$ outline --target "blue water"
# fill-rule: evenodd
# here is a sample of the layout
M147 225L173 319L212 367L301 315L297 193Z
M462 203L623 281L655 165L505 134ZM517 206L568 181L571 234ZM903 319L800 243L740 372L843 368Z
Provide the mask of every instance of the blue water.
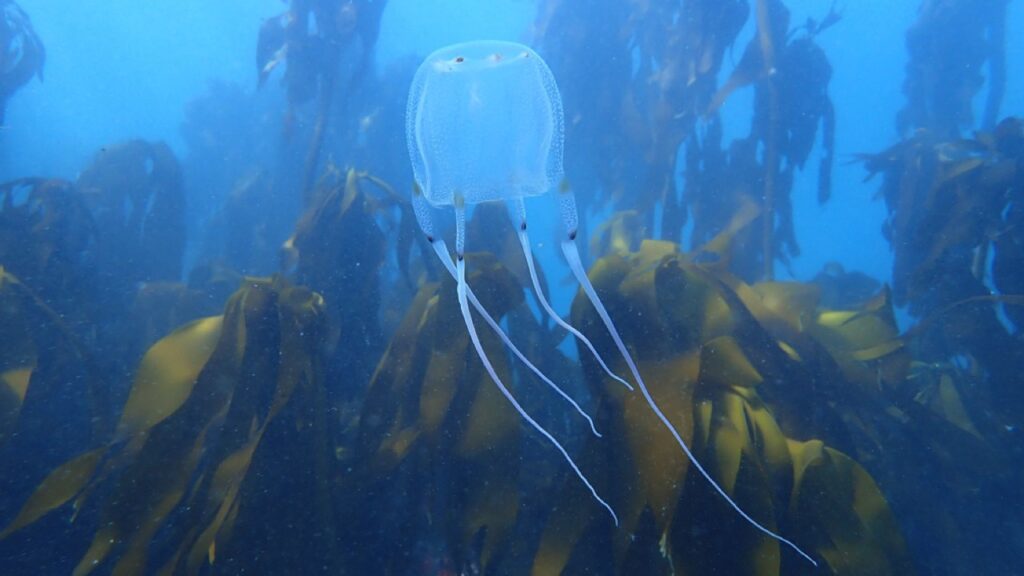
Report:
M47 51L42 78L34 77L8 99L0 139L0 183L33 176L74 181L113 144L134 139L166 143L181 165L185 203L180 274L161 282L187 282L193 273L214 262L238 273L265 276L281 271L292 272L278 252L312 202L301 191L303 162L315 121L316 100L289 112L281 65L262 88L257 86L256 43L261 25L291 5L279 0L108 0L100 3L69 0L18 0ZM818 161L822 153L820 131L804 170L796 170L791 193L794 230L802 252L787 263L775 261L775 280L809 282L831 263L866 275L884 285L898 284L899 249L882 232L891 210L878 195L884 177L865 182L866 170L858 155L878 153L913 135L898 130L896 116L907 103L903 88L908 62L906 34L920 15L920 1L865 0L840 4L842 20L816 37L833 70L828 92L835 109L836 134L831 199L823 205L817 201ZM408 196L413 182L402 131L407 79L424 56L443 46L478 39L506 40L533 45L537 40L536 24L546 7L560 3L540 0L387 0L366 82L376 82L346 101L336 101L318 169L330 162L342 169L366 170L394 186L398 195ZM1020 446L1017 420L1007 415L1016 400L1000 400L998 379L1015 371L1016 363L994 365L969 345L966 352L950 342L963 342L986 330L1000 331L992 347L994 357L1016 357L1024 347L1014 321L1019 303L1002 297L1017 294L993 281L996 249L985 243L973 260L980 262L983 294L972 293L963 297L993 297L998 323L953 327L941 355L928 342L908 345L917 369L942 365L956 374L971 417L988 423L971 432L994 454L989 461L979 457L978 468L992 466L990 476L1019 484ZM353 367L332 356L325 371L331 379L343 374L367 382L388 358L383 355L413 299L397 269L402 254L385 255L376 302L357 301L364 295L355 291L343 314L354 314L362 304L379 311L380 323L359 332ZM108 380L114 380L110 411L118 413L131 387L138 360L157 336L123 336L129 342L114 352L102 347L117 339L123 325L78 318L47 299L54 294L36 288L84 341ZM545 275L552 305L565 317L578 294L558 245L564 232L554 200L527 200L534 253ZM1005 55L1006 85L999 118L1024 117L1024 2L1007 0ZM928 521L914 515L914 505L895 497L895 515L920 573L957 574L968 564L938 565L921 535L948 529L921 525ZM411 573L468 574L480 567L470 561L460 566L443 554L445 533L418 525L409 531L422 539L401 553L424 560L404 565ZM1020 514L1006 513L988 535L976 535L969 552L1012 559L1024 553ZM17 487L16 497L0 496L0 528L8 522L47 470L95 442L54 452L61 456L40 460L38 470L18 479L10 463L0 462L10 486ZM756 92L749 85L730 96L720 111L724 146L750 133ZM37 535L16 545L0 543L0 574L29 574L33 563L46 556L45 545ZM63 573L77 562L89 544L87 528L55 538L54 562L38 573ZM991 243L1013 235L1013 215L1024 200L1019 177L1002 198L1006 208L988 229L971 232ZM580 242L585 246L616 209L596 187L575 189L579 197L599 199L586 205L588 228L581 231ZM950 303L945 301L904 302L897 297L895 316L909 343L923 318ZM571 339L537 339L534 350L558 349L545 368L564 371L563 359L572 367L586 360ZM790 28L824 16L835 3L831 0L782 0L790 12ZM727 52L717 83L724 84L756 32L756 20L750 16ZM364 384L340 392L327 386L332 419L343 421L346 411L358 413ZM345 298L363 260L327 262L339 271L329 281ZM986 511L1009 507L1014 493L991 496L980 493L978 511L964 514L975 527ZM396 206L369 209L389 242L399 236ZM920 393L902 391L886 398L903 413L929 404ZM413 250L414 281L427 278L435 264L429 251ZM527 296L522 315L510 315L503 324L512 331L523 329L515 323L542 316L536 303ZM499 234L491 229L474 236L472 230L466 246L494 249ZM218 313L224 307L219 295L205 303L204 313L167 320L169 329L197 316ZM249 181L270 190L254 203L242 199L240 182ZM579 1L577 21L598 24L607 16ZM248 221L258 222L238 243L245 254L231 253L232 232ZM964 443L935 458L944 462L981 451ZM971 494L975 477L965 472L963 477L949 480L950 489ZM810 425L783 423L782 430L809 434L801 440L826 434ZM680 148L672 176L678 187L684 182L685 147ZM963 282L949 268L929 281L936 286ZM971 103L976 119L981 117L988 88L985 84ZM98 303L128 307L136 292L108 302L99 288ZM91 247L82 251L85 269L101 270ZM686 236L695 224L691 213L680 247L685 251L696 248ZM324 347L338 346L333 328L325 331ZM142 290L151 278L131 278L131 290ZM918 438L934 430L919 431L908 424L903 433ZM643 186L645 173L637 168L630 183ZM31 454L32 449L21 446L0 456ZM354 241L372 252L373 238L359 237ZM0 371L18 366L0 353ZM0 333L0 345L19 340L5 330ZM450 216L442 216L442 230L451 237ZM962 137L972 138L978 122L961 130ZM648 3L622 1L626 12ZM561 85L562 91L584 92L588 87ZM582 395L596 405L598 395L589 388ZM418 515L428 505L405 501ZM987 562L986 567L1017 564L1011 560ZM820 397L820 402L834 407L841 399ZM925 325L921 332L937 331L942 322ZM585 250L587 266L601 256ZM872 573L863 566L840 574ZM566 150L588 144L569 139ZM47 424L33 421L31 430L46 430ZM859 463L878 476L868 458ZM954 512L945 519L954 526L960 518ZM341 64L347 71L358 65L348 60ZM0 267L18 273L10 264L0 260ZM916 453L905 460L932 459ZM834 433L835 421L820 425ZM926 451L931 444L906 444ZM548 450L535 441L529 450ZM659 223L645 235L658 236ZM213 143L207 148L200 144L207 135ZM582 451L578 435L570 444ZM524 505L533 519L540 513ZM947 411L950 422L963 422ZM506 564L522 571L523 563ZM218 148L230 139L230 150ZM554 57L536 46L544 58ZM959 264L972 259L961 254ZM941 488L926 490L940 496ZM846 447L860 446L855 438ZM577 384L586 377L571 376ZM139 573L155 573L152 566ZM633 152L623 147L623 158Z

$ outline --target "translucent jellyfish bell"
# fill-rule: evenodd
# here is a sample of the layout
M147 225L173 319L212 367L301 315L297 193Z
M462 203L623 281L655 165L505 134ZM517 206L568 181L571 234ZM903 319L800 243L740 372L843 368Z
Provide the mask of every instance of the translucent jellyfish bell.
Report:
M562 179L562 151L563 133L561 100L551 72L541 58L530 48L510 42L472 42L443 48L432 54L418 70L412 85L407 116L407 137L415 177L429 203L436 207L454 205L456 196L461 195L468 204L541 195L555 188Z
M753 527L790 547L816 566L816 562L793 543L760 524L739 507L701 465L650 394L630 354L586 274L575 243L578 219L573 193L562 184L563 113L556 83L546 64L531 48L511 42L481 41L454 45L432 53L417 70L410 92L406 121L408 146L417 185L413 195L413 206L418 222L443 265L456 280L460 310L475 349L488 374L519 414L560 452L584 485L618 524L618 518L558 440L529 415L498 376L481 345L469 308L470 303L516 357L587 419L594 434L599 435L589 415L523 355L479 302L465 281L465 206L490 201L506 201L520 219L517 233L540 304L553 319L582 342L608 374L633 391L630 384L613 373L588 338L558 316L546 300L536 272L528 236L524 199L558 189L558 208L567 231L561 247L573 273L607 329L650 409L668 430L700 474ZM432 219L433 208L453 207L456 218L456 257L454 262L443 240L435 234Z

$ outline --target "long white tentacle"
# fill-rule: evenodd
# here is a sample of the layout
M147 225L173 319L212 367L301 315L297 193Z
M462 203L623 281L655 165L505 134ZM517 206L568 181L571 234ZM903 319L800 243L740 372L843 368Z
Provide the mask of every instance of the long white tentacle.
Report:
M695 457L690 449L678 432L655 402L641 377L639 372L610 317L589 280L584 269L574 239L567 239L562 242L563 251L575 276L583 288L586 295L595 308L625 360L645 399L652 410L673 436L695 468L741 517L761 532L788 546L817 567L817 562L792 542L764 526L744 511L715 481Z
M468 305L468 288L465 278L465 263L463 250L464 242L459 242L464 236L465 216L463 207L456 204L457 249L456 270L457 294L461 312L468 332L475 349L488 374L502 393L515 409L530 425L555 446L596 500L610 513L617 527L619 523L618 518L611 506L602 498L565 449L547 430L530 416L514 397L501 380L487 357L477 334Z
M630 391L634 389L632 385L614 373L608 366L589 339L584 336L580 331L561 318L550 305L544 294L537 275L526 227L525 210L521 197L517 202L521 222L517 233L528 268L535 292L542 307L555 322L568 331L583 343L590 351L604 371L612 378L627 387Z
M601 437L592 419L577 402L549 378L526 357L514 344L509 337L495 320L486 310L475 295L471 288L467 286L467 292L468 300L502 341L515 355L521 361L539 378L572 406L588 423L593 434L597 437ZM455 264L452 259L443 240L435 239L431 244L442 263L454 279L458 279Z

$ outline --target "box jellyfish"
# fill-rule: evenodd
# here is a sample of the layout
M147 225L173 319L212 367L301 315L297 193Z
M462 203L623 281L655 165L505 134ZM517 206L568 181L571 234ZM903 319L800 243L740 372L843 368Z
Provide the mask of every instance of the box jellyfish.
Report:
M505 201L519 221L517 232L539 304L552 319L579 340L610 376L632 390L631 384L614 374L589 340L552 310L540 286L527 233L525 198L556 193L558 209L567 231L560 245L570 268L607 329L650 409L671 434L696 469L741 517L763 533L789 546L813 564L814 560L788 540L759 523L738 506L701 465L650 394L630 354L586 274L575 243L578 221L574 193L562 184L563 114L557 85L546 63L530 48L512 42L482 41L453 45L434 52L418 68L411 87L406 118L406 134L416 185L413 196L414 211L420 226L445 268L455 278L461 313L475 350L489 375L520 416L557 449L592 495L611 515L617 526L618 518L559 441L528 414L497 375L480 342L469 307L473 306L506 346L539 377L568 401L588 422L595 435L592 419L518 350L491 315L487 313L466 282L464 254L466 207L485 202ZM456 228L454 261L444 241L435 234L431 211L444 208L454 209Z

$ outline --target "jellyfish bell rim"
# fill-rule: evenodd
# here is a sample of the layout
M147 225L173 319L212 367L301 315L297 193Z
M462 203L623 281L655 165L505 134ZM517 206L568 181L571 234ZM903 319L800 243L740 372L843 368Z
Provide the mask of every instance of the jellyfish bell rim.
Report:
M425 67L429 67L438 71L455 73L496 69L518 64L527 59L536 59L543 63L539 55L529 46L514 41L500 40L474 40L444 46L433 51L421 63L416 72L417 77Z

